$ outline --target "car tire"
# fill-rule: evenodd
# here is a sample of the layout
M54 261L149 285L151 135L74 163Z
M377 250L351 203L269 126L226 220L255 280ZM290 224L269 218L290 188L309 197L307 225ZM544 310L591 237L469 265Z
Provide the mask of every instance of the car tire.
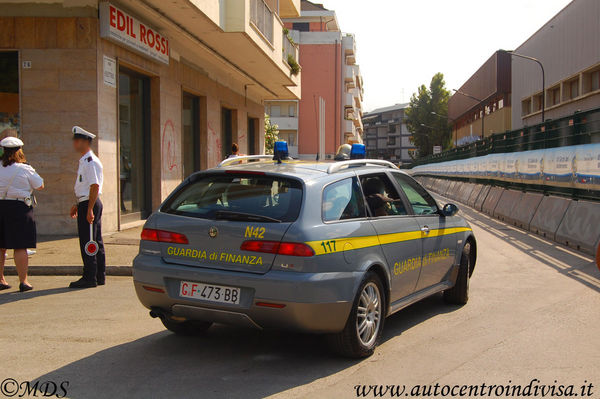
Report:
M443 296L445 302L449 304L462 305L466 304L468 302L469 294L470 271L471 265L470 247L471 245L468 241L464 246L462 251L458 273L456 282L453 288L444 291Z
M330 336L330 343L335 351L344 356L352 358L364 358L372 355L380 340L382 334L386 312L386 297L381 280L375 272L369 271L364 277L360 285L353 303L351 311L344 329L339 333Z
M213 323L204 321L188 321L178 322L170 320L166 318L161 318L161 321L165 328L174 333L178 335L189 336L199 335L205 332L210 328Z

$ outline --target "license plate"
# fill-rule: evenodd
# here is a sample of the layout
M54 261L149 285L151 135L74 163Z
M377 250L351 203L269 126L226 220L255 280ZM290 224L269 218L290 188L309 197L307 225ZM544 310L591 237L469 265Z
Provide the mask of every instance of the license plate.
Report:
M232 304L240 304L240 288L230 287L193 282L181 281L180 286L180 297L200 299L213 302Z

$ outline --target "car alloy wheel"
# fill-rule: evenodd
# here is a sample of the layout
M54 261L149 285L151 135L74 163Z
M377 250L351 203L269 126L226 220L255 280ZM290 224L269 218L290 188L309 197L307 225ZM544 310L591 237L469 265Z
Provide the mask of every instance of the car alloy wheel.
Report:
M381 322L381 311L382 307L381 294L377 285L373 282L369 282L363 289L361 293L357 309L356 326L357 335L361 343L366 347L370 347L377 338Z

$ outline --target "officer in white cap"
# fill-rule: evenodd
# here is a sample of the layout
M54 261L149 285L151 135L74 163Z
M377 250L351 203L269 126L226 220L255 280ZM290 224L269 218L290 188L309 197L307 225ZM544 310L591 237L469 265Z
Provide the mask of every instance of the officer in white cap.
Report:
M13 249L15 262L20 282L19 289L22 292L33 289L27 278L28 261L27 248L36 248L36 228L33 211L34 202L32 192L43 188L43 180L27 162L22 148L24 143L17 137L7 137L0 141L0 145L3 149L2 162L0 169L0 291L11 288L8 284L3 274L6 254L7 249Z
M80 154L79 165L74 189L77 201L71 208L70 217L77 218L80 249L84 265L82 278L69 284L69 288L89 288L105 284L105 254L101 230L101 219L103 207L100 197L103 184L103 167L101 162L91 149L92 140L96 137L93 133L89 132L78 126L74 126L72 130L73 134L73 143L75 151ZM99 249L95 255L89 255L86 250L86 244L91 241L95 241ZM90 237L90 223L92 227L92 237Z

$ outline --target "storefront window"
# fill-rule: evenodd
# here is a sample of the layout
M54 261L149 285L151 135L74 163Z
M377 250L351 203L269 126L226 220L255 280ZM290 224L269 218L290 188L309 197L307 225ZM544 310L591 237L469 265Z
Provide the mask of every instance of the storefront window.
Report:
M10 135L16 136L20 135L19 95L19 81L18 52L0 52L0 138Z
M199 97L186 93L183 93L182 110L183 144L183 168L184 178L197 171L200 169L199 142L200 137L199 108Z
M119 75L119 139L120 161L120 198L121 222L133 221L147 216L149 208L148 204L150 184L150 168L147 162L150 158L149 153L149 139L150 135L149 110L150 105L149 88L149 79L145 77L129 71L121 69Z

